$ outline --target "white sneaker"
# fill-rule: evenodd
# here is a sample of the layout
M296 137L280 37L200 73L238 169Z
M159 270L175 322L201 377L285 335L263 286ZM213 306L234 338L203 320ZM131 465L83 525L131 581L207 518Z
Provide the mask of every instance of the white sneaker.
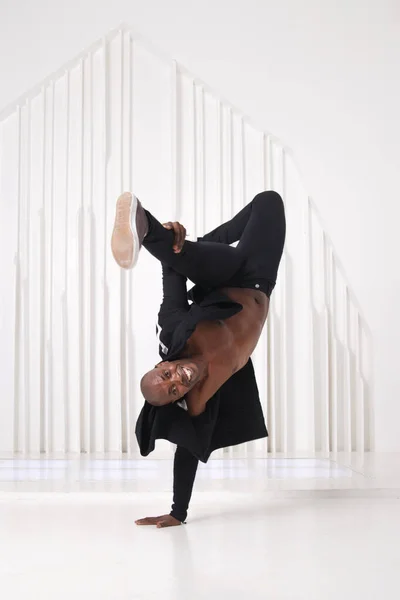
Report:
M116 214L114 227L111 240L111 247L114 258L120 267L126 269L132 269L137 262L142 243L148 229L148 223L146 214L139 200L129 192L125 192L118 198L116 206Z

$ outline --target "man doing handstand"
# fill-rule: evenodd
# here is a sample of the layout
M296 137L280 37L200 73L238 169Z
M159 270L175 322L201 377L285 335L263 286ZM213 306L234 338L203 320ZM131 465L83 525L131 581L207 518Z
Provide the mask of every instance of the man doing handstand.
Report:
M134 195L125 192L118 198L115 223L111 244L114 258L122 268L129 269L135 265L142 245L162 263L163 283L163 299L159 313L157 329L162 360L142 378L140 387L146 401L135 426L141 454L146 457L154 448L156 439L166 439L177 445L174 462L174 496L171 514L138 520L136 524L163 527L178 525L185 521L199 460L206 462L213 450L268 436L260 403L251 357L258 341L268 314L270 296L275 285L285 239L285 215L282 198L274 191L260 193L233 218L195 242L185 240L186 229L178 222L162 225L145 209ZM186 286L187 278L196 285L188 292ZM236 247L229 245L239 241Z

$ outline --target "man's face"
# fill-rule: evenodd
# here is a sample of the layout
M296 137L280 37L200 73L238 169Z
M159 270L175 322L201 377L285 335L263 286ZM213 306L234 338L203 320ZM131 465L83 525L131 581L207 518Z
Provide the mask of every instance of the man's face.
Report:
M141 381L141 390L146 400L151 404L159 406L175 402L184 396L200 379L199 367L196 362L190 359L178 359L178 360L169 362L169 361L162 362L156 365L155 368L144 375Z

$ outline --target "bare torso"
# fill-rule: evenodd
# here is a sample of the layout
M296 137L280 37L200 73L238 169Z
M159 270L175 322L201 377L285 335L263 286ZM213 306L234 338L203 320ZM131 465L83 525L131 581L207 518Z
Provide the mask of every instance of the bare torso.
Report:
M206 403L225 382L230 378L232 374L244 367L255 348L260 336L267 317L269 306L269 299L264 293L257 290L242 288L221 288L221 292L243 306L243 310L235 315L223 321L204 321L199 323L186 345L185 352L189 355L200 354L208 364L208 376L185 395L189 413L193 416L201 414L205 409Z

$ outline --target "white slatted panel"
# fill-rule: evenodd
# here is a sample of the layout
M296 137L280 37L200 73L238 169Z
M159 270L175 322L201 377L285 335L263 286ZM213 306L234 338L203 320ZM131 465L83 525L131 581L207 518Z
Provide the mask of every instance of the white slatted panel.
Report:
M135 451L134 423L142 404L139 387L140 376L158 360L154 324L161 296L160 266L144 252L134 273L124 273L114 264L109 247L116 196L123 190L133 190L160 220L181 219L193 239L232 217L262 189L275 189L284 197L288 227L287 241L267 325L253 357L270 438L226 450L219 455L263 454L267 451L362 450L372 447L370 335L315 209L305 193L292 159L272 137L257 130L238 112L184 70L133 39L127 30L113 33L17 103L14 110L0 116L1 336L3 401L0 410L0 450L42 452ZM168 451L170 445L161 442L159 446Z

